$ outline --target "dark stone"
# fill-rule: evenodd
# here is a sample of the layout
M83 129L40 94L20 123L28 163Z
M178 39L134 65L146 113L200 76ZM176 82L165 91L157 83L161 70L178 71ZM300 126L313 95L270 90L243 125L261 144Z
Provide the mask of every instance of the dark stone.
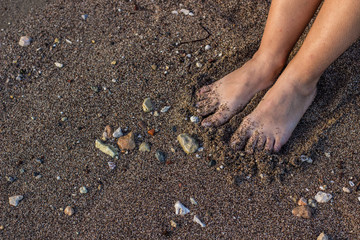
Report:
M158 150L157 150L155 154L155 157L162 163L164 163L166 159L165 154L162 152Z
M215 166L216 164L216 160L211 160L208 162L208 166L211 167Z

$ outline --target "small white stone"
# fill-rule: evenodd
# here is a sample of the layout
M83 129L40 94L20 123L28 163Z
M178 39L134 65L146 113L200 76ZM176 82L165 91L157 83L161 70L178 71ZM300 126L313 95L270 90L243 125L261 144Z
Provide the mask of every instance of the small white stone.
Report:
M353 187L355 186L354 182L350 181L349 180L349 184L352 188Z
M124 135L123 134L123 133L120 127L113 132L113 136L114 138L118 138Z
M72 44L72 41L68 40L70 39L65 39L65 40L68 44Z
M23 196L21 195L17 195L15 196L9 197L9 204L16 207L16 205L17 207L19 203L23 198Z
M198 123L199 122L199 118L196 116L191 116L190 119L190 121L194 123Z
M360 195L358 198L359 202L360 200Z
M200 68L203 66L200 62L197 62L196 65L199 69Z
M86 187L84 186L82 186L79 190L81 194L86 194L88 191Z
M174 10L170 13L177 15L178 15L178 11Z
M179 11L185 15L189 15L190 13L190 11L186 9L182 9Z
M55 66L59 68L62 68L63 66L63 64L58 62L55 62Z
M194 222L198 223L201 227L205 227L206 225L199 219L197 215L195 215L193 219Z
M332 155L328 152L326 152L324 153L327 158L330 158L331 156Z
M28 36L22 36L19 41L18 44L23 47L28 46L31 44L32 39Z
M206 45L205 48L205 50L210 50L211 48L211 46L210 45Z
M301 155L300 158L302 162L306 162L310 164L314 162L313 161L311 158L304 155Z
M172 107L170 106L166 106L161 109L161 113L165 113Z
M329 200L333 197L332 196L331 194L320 191L315 195L315 200L319 203L325 203L329 201L331 201Z
M115 169L116 168L116 164L113 162L108 162L108 165L111 170Z
M204 151L204 147L200 147L200 149L199 147L197 151L200 152Z
M175 212L177 215L181 214L179 215L184 215L190 212L190 210L183 205L180 201L177 201L175 204Z
M192 55L191 54L187 54L186 57L191 58Z
M57 180L61 180L61 177L59 176L56 177Z
M155 117L159 116L159 115L158 111L155 111L154 114Z
M190 201L193 205L197 205L198 204L196 200L192 197L190 197Z
M327 187L326 186L326 185L323 185L319 187L319 189L324 191L324 189L325 191Z
M345 187L342 188L343 192L347 193L351 193L351 190L349 188Z
M81 16L83 20L87 20L88 16L87 14L84 14Z

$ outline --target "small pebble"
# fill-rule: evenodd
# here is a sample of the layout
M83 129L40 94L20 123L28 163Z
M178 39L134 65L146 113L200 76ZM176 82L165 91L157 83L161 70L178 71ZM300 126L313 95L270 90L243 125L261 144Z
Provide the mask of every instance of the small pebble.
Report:
M190 197L190 201L193 205L197 205L198 204L196 200L192 197Z
M345 187L342 188L343 192L348 193L348 194L352 192L351 191L349 188Z
M178 15L178 11L174 10L170 13L177 15Z
M208 164L209 167L212 167L216 165L216 160L210 160Z
M310 207L306 206L299 206L297 207L292 210L292 214L295 216L300 217L307 219L311 218L312 215Z
M182 9L179 11L185 15L188 15L192 16L193 14L193 13L186 9Z
M170 106L166 106L161 109L161 113L165 113L172 107Z
M150 150L150 145L146 142L142 142L139 147L139 151L144 152L150 152L151 148Z
M203 227L207 226L201 221L197 215L194 215L193 221L197 223L202 227Z
M81 186L79 190L81 194L86 194L88 191L86 187L84 186L82 186L82 188Z
M358 199L360 203L360 195L358 198Z
M55 66L59 68L62 68L63 66L63 64L58 62L55 62Z
M2 225L0 225L0 230L3 230L4 228L4 226Z
M116 168L116 164L113 162L108 162L108 165L111 170L115 169Z
M18 44L23 47L28 46L31 44L32 39L28 36L22 36L19 41Z
M114 157L118 155L118 154L117 150L113 146L102 143L100 140L96 140L95 143L95 147L97 148L104 153L112 157Z
M144 121L140 120L138 123L138 124L142 129L146 129L147 127L146 123Z
M320 191L316 194L315 199L318 203L325 203L329 201L331 201L329 200L333 197L332 196L331 194Z
M117 61L113 61L112 60L111 65L116 65L117 63Z
M190 119L191 122L195 123L199 123L199 118L196 116L191 116Z
M72 216L73 215L75 211L74 210L71 206L67 206L64 211L65 214L69 216Z
M157 70L157 65L153 64L152 66L151 64L151 67L154 71Z
M155 111L154 114L155 117L159 116L159 115L158 111Z
M35 161L36 162L40 164L43 164L44 160L43 162L43 159L39 158L36 158Z
M324 153L327 158L330 158L331 156L332 155L328 152L326 152Z
M210 45L206 45L205 48L205 50L210 50L211 48L211 46Z
M120 127L114 131L113 136L114 138L118 138L123 136L123 133L121 128Z
M144 113L145 112L149 112L153 110L153 105L150 98L146 98L143 103L142 105Z
M349 180L349 184L352 188L353 187L355 186L354 182L350 181Z
M317 204L315 200L313 199L309 199L308 204L310 207L315 208L317 207Z
M177 228L178 226L178 225L175 221L171 220L170 223L170 224L173 228Z
M17 196L13 196L9 197L9 204L16 207L16 205L17 207L19 203L23 198L23 196L21 195L15 195Z
M191 211L183 205L180 201L177 201L175 204L175 214L178 215L185 215Z
M62 117L61 120L62 121L64 122L68 120L68 118L66 117Z
M7 181L11 183L15 181L15 178L11 176L7 176L5 177Z
M179 135L178 135L177 139L185 152L188 154L196 152L199 147L199 146L196 140L188 135L189 134L183 133Z
M81 15L81 16L83 20L87 20L88 16L88 14L85 14Z
M171 152L175 153L176 151L176 149L172 147L170 148Z
M200 68L203 66L200 62L197 62L196 65L199 69Z
M156 159L160 161L162 163L164 163L166 159L165 156L165 154L159 150L157 150L155 154Z
M306 162L310 164L313 163L313 160L310 158L304 155L302 155L301 154L300 159L302 162Z
M133 132L131 132L125 136L123 136L119 138L117 143L120 149L123 150L133 150L136 146L134 138L134 136Z
M323 231L317 238L317 240L329 240L329 238Z
M297 201L299 202L297 202L299 206L306 206L307 204L307 200L303 197L302 197Z

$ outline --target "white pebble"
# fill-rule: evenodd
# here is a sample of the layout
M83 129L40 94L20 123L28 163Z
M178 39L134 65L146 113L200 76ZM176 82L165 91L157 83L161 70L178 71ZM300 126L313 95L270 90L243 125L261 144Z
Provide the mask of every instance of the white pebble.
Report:
M360 200L360 195L358 198L359 202Z
M326 152L324 153L327 158L330 158L331 156L332 155L328 152Z
M59 68L62 68L63 66L63 64L58 62L55 62L55 66Z
M22 36L19 41L18 44L23 47L28 46L29 46L32 40L29 36Z
M313 161L311 158L304 155L301 155L300 158L302 162L306 162L310 164L314 162Z
M332 196L331 194L320 191L315 195L315 200L319 203L325 203L329 201L331 201L329 200L333 197Z
M205 50L210 50L211 48L211 46L210 45L206 45L205 48Z
M187 54L186 57L191 58L192 55L191 54Z
M18 206L19 202L23 199L23 196L21 195L17 195L15 196L9 197L9 204L13 206Z
M199 219L197 215L195 215L193 219L194 222L198 223L201 227L205 227L206 225Z
M199 69L200 68L203 66L200 62L197 62L196 65Z
M123 134L123 133L120 127L118 129L114 131L113 136L114 138L118 138L124 135Z
M182 9L179 11L185 15L189 15L190 13L190 11L186 9Z
M355 185L352 181L349 181L349 185L352 187L356 186Z
M177 215L181 214L179 215L184 215L190 212L191 211L182 204L180 203L182 202L178 201L175 204L175 212Z
M190 121L194 123L198 123L199 122L199 118L196 116L191 116L190 119Z
M349 188L345 187L342 188L343 192L347 193L351 193L351 190Z
M196 200L192 197L190 197L190 201L193 205L197 205L198 204Z
M175 10L170 13L177 15L178 15L178 11Z
M86 194L88 191L86 187L84 186L82 186L79 190L81 194Z
M170 106L166 106L161 109L161 113L165 113L172 107Z
M81 16L83 20L86 20L88 17L88 15L86 14L84 14Z

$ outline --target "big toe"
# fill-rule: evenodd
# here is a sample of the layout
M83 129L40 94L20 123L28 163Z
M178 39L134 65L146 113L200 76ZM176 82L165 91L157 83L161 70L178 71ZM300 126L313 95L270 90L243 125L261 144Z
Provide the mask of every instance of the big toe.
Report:
M216 112L212 115L203 120L202 124L200 124L204 127L217 126L219 126L223 124L229 120L234 114L234 113L232 110L228 109L222 109L224 108L220 106Z
M198 98L200 98L203 94L211 91L211 85L207 85L205 86L204 86L198 90L197 95Z

